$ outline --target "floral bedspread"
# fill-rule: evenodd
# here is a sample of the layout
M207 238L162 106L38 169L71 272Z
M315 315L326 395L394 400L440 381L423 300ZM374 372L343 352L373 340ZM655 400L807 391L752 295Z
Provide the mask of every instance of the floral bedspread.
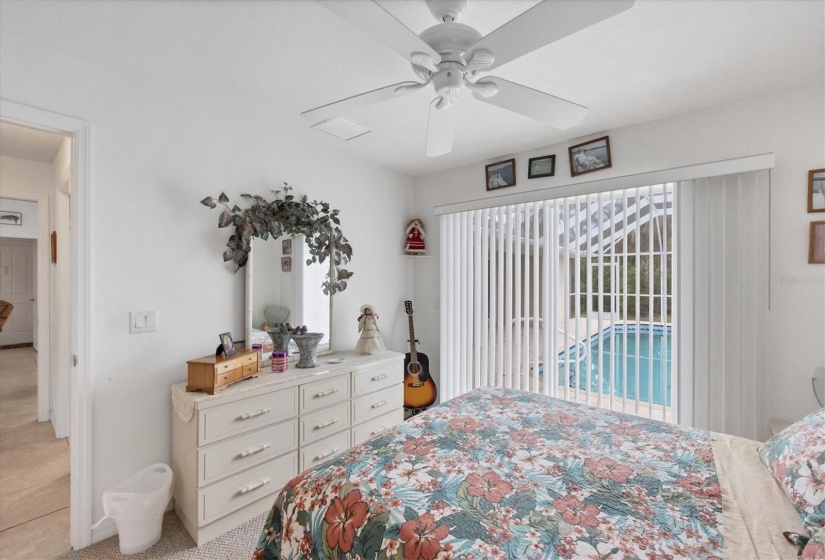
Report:
M571 403L521 391L489 388L476 390L430 410L291 480L277 497L259 541L254 559L300 558L426 560L501 558L674 559L723 558L722 499L708 433Z

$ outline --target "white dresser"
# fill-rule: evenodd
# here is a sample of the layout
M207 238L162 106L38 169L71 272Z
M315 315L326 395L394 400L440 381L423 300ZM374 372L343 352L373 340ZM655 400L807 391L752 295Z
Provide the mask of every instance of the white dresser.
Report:
M310 369L296 369L293 364L285 373L266 372L257 378L236 383L218 395L185 392L185 382L172 386L173 414L173 458L175 511L198 546L269 509L278 491L299 472L314 466L390 427L403 421L403 354L388 352L369 356L348 352L319 357L321 366Z

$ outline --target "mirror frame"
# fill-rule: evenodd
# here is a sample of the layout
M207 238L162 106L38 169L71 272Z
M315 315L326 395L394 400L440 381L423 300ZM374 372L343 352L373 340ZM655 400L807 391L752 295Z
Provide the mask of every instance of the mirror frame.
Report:
M245 266L245 310L244 317L245 347L251 349L252 339L252 330L253 304L251 296L253 285L254 261L254 246L250 251L249 258ZM329 306L330 332L328 333L329 347L318 352L317 356L324 356L334 353L334 307L333 294L329 294ZM296 236L284 236L267 240L256 238L254 243L271 241L275 242L288 238L293 240L293 259L300 256L302 267L304 263L304 243L296 243ZM299 282L297 286L293 285L293 298L303 300L304 295L303 282ZM330 277L334 279L334 266L333 259L329 257ZM298 354L288 356L289 362L298 360ZM293 271L297 270L293 263Z

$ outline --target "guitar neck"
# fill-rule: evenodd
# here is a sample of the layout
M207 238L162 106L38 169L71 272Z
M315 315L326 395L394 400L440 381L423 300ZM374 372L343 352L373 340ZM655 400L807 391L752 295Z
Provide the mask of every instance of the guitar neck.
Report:
M414 331L413 316L411 312L408 317L409 328L410 354L411 362L417 363L417 355Z

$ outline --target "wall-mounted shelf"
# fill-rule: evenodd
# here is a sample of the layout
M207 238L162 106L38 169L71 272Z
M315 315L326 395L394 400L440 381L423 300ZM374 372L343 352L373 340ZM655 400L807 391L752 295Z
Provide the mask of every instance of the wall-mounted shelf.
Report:
M401 256L407 257L418 258L432 258L432 255L419 255L402 253Z

